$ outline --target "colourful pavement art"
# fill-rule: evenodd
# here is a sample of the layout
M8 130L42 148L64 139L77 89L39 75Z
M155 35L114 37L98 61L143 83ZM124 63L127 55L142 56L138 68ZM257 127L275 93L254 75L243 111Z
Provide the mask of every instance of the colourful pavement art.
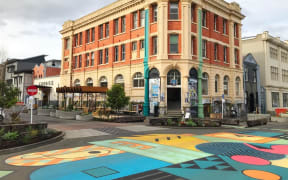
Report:
M221 180L229 178L235 180L249 180L253 179L272 180L288 179L288 140L280 137L287 137L282 133L275 133L256 131L245 131L237 133L229 133L225 132L202 135L186 134L160 134L138 135L131 137L123 137L116 139L101 141L90 142L91 145L87 146L43 152L38 152L12 157L6 160L7 164L18 166L45 166L33 172L30 176L31 180L66 180L83 179L87 180L102 179L110 180L111 179L143 180L164 179L182 179Z

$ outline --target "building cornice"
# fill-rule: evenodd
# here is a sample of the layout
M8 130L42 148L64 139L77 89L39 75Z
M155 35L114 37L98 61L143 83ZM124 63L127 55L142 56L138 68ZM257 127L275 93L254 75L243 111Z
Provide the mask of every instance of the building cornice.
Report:
M64 34L80 28L92 23L96 22L112 15L120 12L142 3L152 3L155 1L151 0L119 0L115 2L98 10L76 20L75 21L69 20L64 23L61 30L60 31L61 34ZM239 5L240 4L234 3L236 2L229 3L223 0L200 0L203 1L203 2L220 9L227 13L240 19L244 19L246 17L241 13L241 9ZM184 2L193 2L190 0L181 0ZM160 0L163 2L168 2L168 0Z

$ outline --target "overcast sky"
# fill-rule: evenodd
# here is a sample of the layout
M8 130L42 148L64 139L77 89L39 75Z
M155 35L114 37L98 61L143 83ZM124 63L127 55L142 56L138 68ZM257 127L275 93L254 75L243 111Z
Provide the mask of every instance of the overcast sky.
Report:
M46 59L61 59L61 36L59 32L65 20L74 20L83 16L115 1L116 0L87 0L83 1L79 0L0 0L0 50L2 49L6 50L9 58L24 58L44 54L49 55ZM235 1L239 3L242 8L242 12L246 17L243 22L243 36L252 36L267 30L274 36L281 37L282 40L288 40L288 0L226 0L229 2Z

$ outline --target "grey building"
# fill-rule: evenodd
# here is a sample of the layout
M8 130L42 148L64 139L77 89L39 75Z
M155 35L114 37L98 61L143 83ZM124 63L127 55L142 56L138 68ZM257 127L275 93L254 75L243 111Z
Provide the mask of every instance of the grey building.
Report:
M252 113L256 112L260 113L264 111L263 108L261 111L261 95L260 76L259 66L257 63L251 52L244 57L243 62L244 75L243 79L244 79L243 83L244 83L245 102L246 112L248 113Z
M45 62L45 56L47 55L39 55L41 56L37 56L23 59L10 59L6 62L5 79L5 80L8 84L18 88L20 92L18 97L18 101L26 103L26 102L28 95L26 91L27 87L33 84L33 69L36 64L40 64Z

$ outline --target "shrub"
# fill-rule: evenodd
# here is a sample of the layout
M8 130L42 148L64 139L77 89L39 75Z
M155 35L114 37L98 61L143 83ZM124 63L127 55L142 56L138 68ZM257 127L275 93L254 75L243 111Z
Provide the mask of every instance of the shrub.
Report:
M13 123L19 123L21 119L20 120L20 116L19 116L21 112L14 112L10 113L10 116Z
M2 128L0 130L0 137L4 135L5 134L5 130L6 129Z
M171 126L172 124L173 126L173 122L172 119L169 118L167 121L167 125Z
M40 132L36 129L33 129L30 125L27 130L27 134L25 135L29 135L31 138L35 138L39 133Z
M190 126L194 127L198 125L191 119L190 118L187 122L187 125Z
M17 131L13 131L15 132L9 132L5 133L2 137L2 139L8 141L12 141L17 139L19 135Z

